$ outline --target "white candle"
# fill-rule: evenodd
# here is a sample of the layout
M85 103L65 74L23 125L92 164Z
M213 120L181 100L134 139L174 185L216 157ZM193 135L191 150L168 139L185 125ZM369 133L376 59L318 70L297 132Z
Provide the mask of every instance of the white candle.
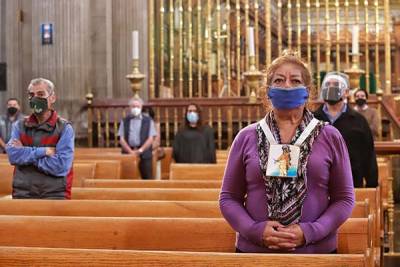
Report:
M352 32L352 53L354 54L358 54L359 52L359 29L358 25L353 25Z
M249 56L255 56L255 52L254 39L254 29L253 27L249 27L248 30L248 46Z
M132 58L135 59L139 59L139 43L138 31L132 31Z

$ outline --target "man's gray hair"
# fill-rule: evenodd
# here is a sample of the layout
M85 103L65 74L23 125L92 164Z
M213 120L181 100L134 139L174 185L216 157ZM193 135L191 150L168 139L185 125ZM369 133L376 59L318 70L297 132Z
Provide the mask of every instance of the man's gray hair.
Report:
M138 102L142 105L140 106L143 106L144 102L141 98L132 97L129 101L128 105L129 104L130 107L133 103L134 102Z
M37 85L42 84L42 83L47 85L47 91L51 96L54 92L55 88L54 83L47 79L43 78L34 78L36 79L32 79L28 87L28 91L29 91L33 88L32 87Z

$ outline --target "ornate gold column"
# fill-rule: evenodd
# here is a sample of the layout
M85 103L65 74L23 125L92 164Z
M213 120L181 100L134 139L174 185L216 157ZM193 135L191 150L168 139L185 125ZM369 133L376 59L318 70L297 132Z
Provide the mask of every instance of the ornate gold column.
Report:
M317 63L316 61L317 80L317 95L319 92L321 81L320 68L321 56L321 52L320 48L321 44L320 35L320 28L319 24L320 20L320 4L319 0L316 0L316 4L315 2L316 8L316 22L317 20L316 27L316 37L317 41L316 48L316 57Z
M288 0L287 3L287 23L288 21L287 30L287 36L288 48L291 49L292 47L292 24L291 11L292 7L291 0Z
M150 98L154 98L155 96L155 71L154 62L155 58L154 56L155 52L154 41L155 34L154 27L155 20L154 7L154 0L150 0L148 3L148 9L149 15L148 22L149 32L148 36L149 48L149 94Z
M370 75L369 76L370 68L369 49L369 25L368 3L369 5L368 0L364 0L364 4L365 22L365 69L366 89L368 93L370 88L370 83L369 79Z
M336 70L339 71L340 71L340 13L339 4L339 0L335 0L336 21Z
M387 95L391 93L391 57L390 53L391 47L391 43L390 26L389 26L391 18L390 17L390 7L389 0L384 0L384 20L385 51L385 94Z
M187 50L188 58L188 77L189 83L188 94L189 98L192 98L193 96L193 59L192 55L193 47L193 40L192 36L193 30L192 18L193 20L192 0L187 0L188 4L188 9L187 7L188 14L188 35L188 52Z
M271 13L270 8L271 10L270 1L271 0L265 0L264 3L264 9L265 15L264 13L265 19L265 27L266 35L265 40L266 60L265 64L266 68L271 62Z
M328 73L331 69L330 57L331 55L331 39L329 25L330 21L329 10L329 0L325 0L325 21L326 33L325 52L325 56L326 70Z

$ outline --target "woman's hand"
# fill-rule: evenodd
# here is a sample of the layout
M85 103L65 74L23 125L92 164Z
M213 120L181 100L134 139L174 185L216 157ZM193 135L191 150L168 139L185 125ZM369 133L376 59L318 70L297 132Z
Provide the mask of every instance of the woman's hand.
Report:
M270 249L282 249L290 251L294 250L296 246L295 240L297 240L295 230L291 230L281 231L285 226L276 221L268 221L264 230L263 239L264 245Z
M294 225L285 226L287 227L278 228L278 232L279 231L283 233L290 233L294 235L294 238L290 241L293 242L296 246L300 246L304 244L305 244L305 239L304 234L301 228L298 224L292 224Z

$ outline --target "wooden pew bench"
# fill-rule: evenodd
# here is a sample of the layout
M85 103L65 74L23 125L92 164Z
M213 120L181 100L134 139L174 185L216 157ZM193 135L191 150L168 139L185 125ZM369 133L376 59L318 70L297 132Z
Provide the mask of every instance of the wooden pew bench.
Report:
M120 179L121 175L121 161L117 160L110 160L104 159L100 160L91 160L77 159L75 160L74 161L74 165L78 163L94 163L95 165L95 171L94 178L97 179L111 178L114 179Z
M85 179L82 183L81 187L108 188L221 188L221 181L213 180L129 180L101 179Z
M67 201L47 200L21 200L17 199L13 200L0 200L0 215L23 215L46 216L85 216L90 217L94 216L103 217L191 217L214 218L222 218L218 202L214 201L170 201L138 200L104 200L100 201L94 200L71 200Z
M100 153L91 154L89 153L75 153L74 158L76 161L83 160L87 161L106 160L115 160L120 162L120 179L138 179L139 177L137 166L137 158L135 155L131 155L111 152L102 152ZM115 178L109 176L104 178Z
M226 252L235 252L235 233L224 219L210 218L158 218L86 217L44 216L13 216L1 215L0 220L0 246L54 247L63 248L86 248L154 250ZM363 254L370 246L371 242L369 238L370 222L368 218L351 218L340 227L338 235L338 253Z
M383 231L381 222L382 214L380 204L380 190L376 188L356 188L355 191L356 201L362 201L368 198L371 211L375 211L374 215L375 215L374 226L375 232L374 242L379 248L381 245L381 239L383 235Z
M9 164L9 162L0 162L0 171L1 175L0 184L0 195L8 195L12 194L12 185L14 169L14 166ZM95 178L95 167L96 167L94 163L74 163L73 168L74 175L73 186L80 186L83 178Z
M312 254L308 255L292 254L269 254L235 253L197 252L161 251L115 250L97 249L75 249L53 248L7 247L0 247L0 265L9 267L32 266L41 266L45 264L48 266L89 266L94 267L117 266L147 266L151 267L156 266L162 267L179 266L195 267L212 266L270 266L272 262L274 267L285 267L289 266L294 267L336 267L340 266L353 267L365 267L370 266L370 253L368 249L365 254Z
M182 217L223 218L219 208L219 203L216 201L176 201L132 200L105 200L101 201L93 200L68 200L70 201L14 199L16 200L0 200L0 215L24 215L47 216L85 216L89 217L93 216L104 217ZM353 211L351 217L356 218L368 218L369 212L368 202L357 202Z
M197 200L214 201L218 200L220 189L211 189L175 188L79 188L77 187L72 190L72 199L81 199L104 200L171 200L178 201L182 200L193 201Z
M7 160L7 162L0 161L0 171L1 175L0 182L0 196L4 196L8 195L12 193L12 183L14 170L14 166L10 165Z
M184 164L172 163L170 167L170 180L198 180L196 179L203 180L222 180L224 173L225 168L225 164Z

